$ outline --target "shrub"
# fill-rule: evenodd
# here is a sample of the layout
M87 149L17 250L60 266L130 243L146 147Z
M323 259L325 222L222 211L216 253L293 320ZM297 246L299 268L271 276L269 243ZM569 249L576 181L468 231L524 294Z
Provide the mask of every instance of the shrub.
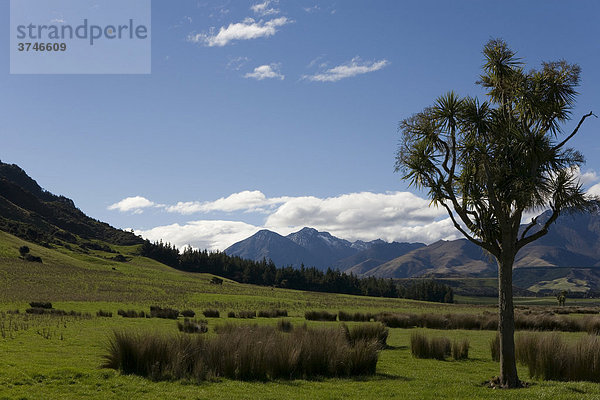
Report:
M365 322L369 322L373 316L372 314L366 313L360 313L358 312L354 313L350 313L343 311L339 311L338 313L338 317L340 321L348 321Z
M177 322L177 325L180 332L191 333L205 333L208 331L207 320L192 320L185 318L183 322Z
M203 315L207 318L219 318L220 316L220 314L218 310L214 309L207 309L203 311Z
M100 310L96 313L97 318L98 317L111 317L113 316L112 312Z
M289 316L287 310L273 309L269 310L262 310L258 312L258 317L265 318L271 318L285 317Z
M445 360L445 358L451 354L451 344L449 339L445 337L434 337L430 339L422 333L415 332L411 336L411 352L414 357L419 358L429 358L441 360Z
M348 329L344 324L349 342L353 345L359 341L376 342L379 346L379 348L383 349L387 347L387 338L389 334L389 329L385 327L382 323L377 322L375 323L369 323L356 325Z
M169 319L177 319L179 315L179 311L174 309L168 308L164 308L157 306L151 306L150 309L150 317L156 318Z
M276 329L279 331L284 332L291 332L293 328L291 321L283 319L281 319L277 321Z
M114 332L104 359L104 367L118 369L126 373L141 375L156 380L191 379L201 381L209 378L218 377L248 381L257 380L286 379L324 377L346 377L358 375L371 375L375 373L378 356L378 345L374 342L358 341L352 346L340 328L308 328L296 329L289 333L282 333L269 326L243 326L227 325L218 329L215 337L192 335L164 335L153 333Z
M31 262L43 263L42 262L42 258L38 256L34 256L30 254L28 254L25 256L25 260Z
M468 359L468 356L470 344L468 339L466 338L459 340L454 340L452 344L452 351L451 349L453 359L458 360L463 360Z
M52 304L49 302L31 302L29 303L30 307L35 308L52 309Z
M498 333L494 338L490 340L490 349L492 360L498 362L500 359L500 341Z
M143 311L127 310L127 311L120 309L117 312L117 314L125 318L146 318L147 316L145 312Z
M305 314L305 319L309 320L320 321L336 321L337 317L337 314L333 314L326 311L306 311Z
M188 310L190 309L181 311L181 315L186 318L191 318L195 317L195 312L192 310Z

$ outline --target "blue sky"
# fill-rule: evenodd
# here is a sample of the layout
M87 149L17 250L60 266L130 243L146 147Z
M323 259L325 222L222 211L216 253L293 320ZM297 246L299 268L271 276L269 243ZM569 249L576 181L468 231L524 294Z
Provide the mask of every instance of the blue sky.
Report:
M131 228L151 239L163 238L181 246L188 243L197 247L222 248L265 227L286 234L307 224L348 239L426 241L457 237L442 211L428 208L424 194L412 191L393 170L398 121L432 104L436 97L448 91L483 97L475 83L482 63L481 48L491 38L502 37L533 68L543 61L563 59L582 66L582 84L574 119L591 110L600 113L600 2L578 1L576 6L560 1L267 1L152 1L152 73L148 75L9 75L8 31L1 43L0 160L20 165L46 189L70 197L87 214L121 228ZM587 186L597 185L600 165L598 133L600 120L589 119L573 142L589 160L582 173ZM0 13L8 26L9 1L0 1Z

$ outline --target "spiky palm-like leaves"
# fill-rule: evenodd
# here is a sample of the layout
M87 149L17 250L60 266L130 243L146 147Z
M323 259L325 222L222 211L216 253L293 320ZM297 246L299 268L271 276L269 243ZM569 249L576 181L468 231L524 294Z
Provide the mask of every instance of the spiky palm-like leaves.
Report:
M488 102L481 102L473 98L462 98L453 92L442 96L430 107L399 123L402 136L396 159L396 167L411 184L428 190L433 204L446 208L456 228L469 240L485 249L498 260L500 285L500 315L501 357L501 377L503 385L516 387L519 383L514 362L514 315L512 301L512 265L517 252L524 246L546 234L550 226L562 212L591 209L597 202L585 194L578 179L578 168L584 163L583 154L566 146L592 112L583 116L574 130L560 142L558 138L563 124L570 119L579 83L580 68L564 61L543 63L541 69L525 72L521 59L501 40L490 40L483 49L485 61L479 83L487 92ZM519 229L523 213L535 209L551 209L551 215L543 222L533 221L524 229Z

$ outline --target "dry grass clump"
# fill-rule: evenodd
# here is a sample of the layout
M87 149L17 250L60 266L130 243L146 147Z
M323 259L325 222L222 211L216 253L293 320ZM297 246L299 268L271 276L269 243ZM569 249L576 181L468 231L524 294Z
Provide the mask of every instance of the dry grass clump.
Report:
M281 379L308 379L318 377L345 377L361 375L371 375L375 373L379 346L375 341L357 340L354 344L350 343L344 330L339 328L298 328L289 333L278 332L274 327L244 325L246 326L225 325L216 329L217 335L211 338L200 335L165 335L154 333L113 332L103 366L120 370L124 373L140 375L156 380L190 379L199 381L221 377L247 381Z
M290 332L293 330L293 326L291 322L291 321L285 319L281 319L277 321L276 328L278 331L285 332Z
M339 310L338 315L339 321L346 321L365 322L369 322L373 317L374 319L374 315L369 313L361 313L359 312L351 313Z
M117 314L125 318L146 318L148 315L144 311L126 310L118 309Z
M498 362L500 359L500 339L498 334L496 334L496 336L492 339L491 339L489 344L492 360Z
M531 377L546 380L573 381L585 381L600 382L600 338L593 335L584 336L575 343L571 344L566 343L556 332L549 334L526 334L516 335L515 344L517 361L527 366Z
M192 320L185 317L183 322L177 322L177 325L180 332L191 333L205 333L208 331L207 320Z
M265 318L271 318L285 317L289 316L287 310L276 309L272 309L270 310L264 310L258 311L258 317Z
M389 333L389 329L379 322L375 323L369 323L356 325L349 328L343 325L343 329L345 329L348 339L351 344L354 344L360 341L368 341L366 342L375 341L381 349L387 348L387 340Z
M109 318L113 316L113 313L109 311L106 311L100 310L96 312L96 316L99 317L107 317Z
M218 310L214 309L207 309L203 311L203 315L207 318L219 318L220 316L220 314Z
M311 310L313 311L306 311L305 314L305 319L309 320L318 321L336 321L337 319L337 314L326 312L328 311L317 311Z
M448 356L450 356L452 348L450 340L445 337L435 337L429 338L425 335L416 331L411 336L410 342L412 355L417 358L423 358L443 360Z
M452 343L452 358L456 360L464 360L468 359L469 350L470 344L468 339L466 338L460 340L454 340Z
M158 306L151 306L150 309L150 315L152 318L173 319L177 319L179 315L179 311L175 309L169 308L165 308Z

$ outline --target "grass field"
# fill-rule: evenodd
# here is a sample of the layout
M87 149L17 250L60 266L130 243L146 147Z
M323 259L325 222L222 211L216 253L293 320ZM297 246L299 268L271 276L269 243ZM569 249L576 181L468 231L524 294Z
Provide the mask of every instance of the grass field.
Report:
M197 384L189 381L155 382L140 377L123 375L113 370L99 368L110 336L114 329L128 329L144 331L177 332L176 321L159 319L128 319L115 315L118 309L148 310L152 304L193 310L200 314L204 308L218 308L222 318L208 318L209 335L213 335L215 326L232 320L225 317L228 311L280 308L288 310L292 324L334 325L340 322L305 322L303 315L306 310L322 309L332 311L467 312L476 313L495 310L491 305L469 305L465 301L455 305L295 291L246 285L225 281L222 286L209 284L211 275L182 273L147 259L134 256L134 249L118 249L132 260L124 264L110 260L111 253L80 254L63 249L49 249L29 244L32 254L43 258L43 264L25 262L18 258L18 248L26 242L0 232L0 311L20 309L21 315L2 315L0 323L18 327L0 339L0 399L69 399L78 398L101 399L245 399L250 398L273 399L359 399L372 398L453 399L457 398L546 399L600 398L600 386L592 383L543 382L529 379L526 368L519 366L520 377L532 383L527 389L505 391L487 388L482 384L498 373L498 364L491 359L488 342L496 334L491 331L440 331L422 329L426 334L470 339L469 361L439 361L412 358L409 347L410 336L416 329L390 329L388 348L381 351L376 376L353 379L329 379L262 382L243 382L224 379ZM54 308L91 313L92 317L22 315L29 301L52 301ZM257 318L250 320L233 320L239 323L276 324L277 319ZM114 312L111 318L95 317L99 309ZM569 340L575 340L583 333L560 333Z

